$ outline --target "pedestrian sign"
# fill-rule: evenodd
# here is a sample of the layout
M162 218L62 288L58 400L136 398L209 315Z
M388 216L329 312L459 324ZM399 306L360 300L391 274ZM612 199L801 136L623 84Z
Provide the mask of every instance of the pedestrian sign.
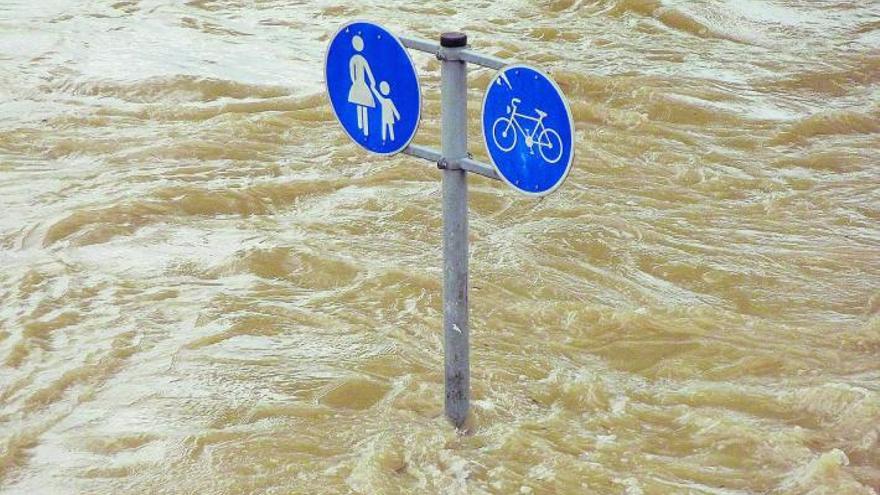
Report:
M485 144L492 163L501 178L516 190L532 196L542 196L551 193L562 184L570 171L573 159L574 125L569 107L559 87L543 72L525 65L513 65L500 70L490 83L483 99L482 127Z
M385 28L373 23L353 22L343 26L332 39L325 57L325 81L328 94L335 116L351 139L370 152L385 155L395 154L406 148L414 136L419 124L421 104L419 80L411 58L399 40Z

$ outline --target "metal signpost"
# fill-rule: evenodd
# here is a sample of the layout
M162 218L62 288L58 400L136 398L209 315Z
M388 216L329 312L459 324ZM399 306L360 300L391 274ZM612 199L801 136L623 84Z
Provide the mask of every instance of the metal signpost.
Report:
M540 70L524 65L510 65L505 60L477 53L467 48L467 36L462 33L443 33L439 44L426 40L395 36L382 26L368 22L352 22L343 26L331 40L325 59L325 79L328 95L335 115L351 139L369 152L385 155L401 152L433 162L442 170L444 283L443 288L443 316L445 372L445 413L456 427L461 428L468 416L470 385L469 365L467 172L474 173L505 182L518 191L531 196L543 196L556 190L567 177L573 161L574 126L569 107L559 87ZM419 124L421 100L417 71L404 47L433 54L441 61L441 151L411 143ZM467 63L500 71L488 86L483 102L482 131L492 166L471 159L468 152L467 133Z

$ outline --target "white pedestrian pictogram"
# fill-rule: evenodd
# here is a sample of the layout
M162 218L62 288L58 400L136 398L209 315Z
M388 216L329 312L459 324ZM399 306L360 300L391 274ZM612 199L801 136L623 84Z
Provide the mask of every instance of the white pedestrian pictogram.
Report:
M559 161L563 153L563 149L561 137L554 129L545 127L543 121L548 114L540 109L535 108L536 118L517 112L517 107L522 101L518 98L512 98L511 103L506 107L507 115L498 118L493 124L492 135L495 144L502 152L509 152L516 146L518 138L517 130L523 136L525 143L529 150L530 154L534 154L534 146L537 145L539 154L548 164L553 164ZM521 123L522 120L534 122L531 132L527 132Z
M387 81L382 81L379 86L381 94L375 95L379 100L381 111L382 137L383 143L386 139L386 129L392 142L395 140L393 127L396 121L401 119L401 117L395 105L389 96L390 92L390 86Z
M373 75L368 62L360 53L364 48L364 40L359 36L355 35L352 39L352 46L357 53L352 56L349 62L349 73L352 84L348 94L348 102L356 105L358 127L366 138L369 134L368 108L375 108L375 101L373 95L376 91L375 84L375 79ZM369 84L366 82L369 78Z
M368 109L376 107L377 99L381 113L381 133L383 143L389 136L391 141L395 141L394 130L395 123L401 119L401 115L390 97L391 87L387 81L382 81L377 91L375 78L368 62L361 53L364 49L364 42L362 36L355 35L352 39L352 46L356 52L349 61L349 73L352 84L348 94L348 102L356 105L358 127L365 137L369 136L369 122Z

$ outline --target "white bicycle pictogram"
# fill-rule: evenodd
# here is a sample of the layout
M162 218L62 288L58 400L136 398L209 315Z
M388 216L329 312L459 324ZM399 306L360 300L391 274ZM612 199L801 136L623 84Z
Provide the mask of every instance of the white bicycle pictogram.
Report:
M537 108L535 110L537 117L528 116L517 112L517 105L522 101L518 98L512 98L511 103L507 107L507 116L498 117L493 124L492 135L495 144L502 152L509 152L516 146L518 138L517 130L521 133L531 154L535 154L533 147L537 145L539 154L548 164L553 164L559 161L563 153L562 141L558 132L551 128L545 127L543 120L548 114ZM522 119L534 122L531 133L528 133L520 122Z

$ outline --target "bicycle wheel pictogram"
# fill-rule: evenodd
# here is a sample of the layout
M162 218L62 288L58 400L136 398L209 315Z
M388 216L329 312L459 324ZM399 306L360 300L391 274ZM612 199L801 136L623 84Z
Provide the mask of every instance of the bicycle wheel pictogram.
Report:
M554 164L559 161L563 153L563 149L562 140L559 134L554 129L546 128L541 133L537 142L541 157L549 164Z
M496 146L503 152L509 152L514 148L517 142L517 133L510 119L503 117L499 117L493 125L492 132L493 140Z

